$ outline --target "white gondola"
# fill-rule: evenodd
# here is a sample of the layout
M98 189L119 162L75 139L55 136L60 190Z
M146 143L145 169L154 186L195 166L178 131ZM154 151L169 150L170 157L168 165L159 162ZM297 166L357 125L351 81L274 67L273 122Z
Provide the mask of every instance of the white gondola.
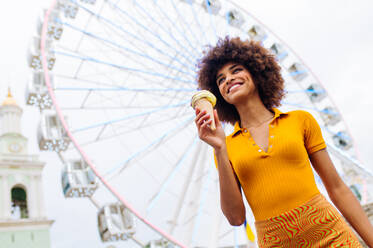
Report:
M80 160L71 160L65 162L65 166L62 172L62 180L61 180L63 192L65 197L89 197L93 195L98 186L98 182L97 178L88 165L81 158Z
M303 65L299 63L295 63L291 65L288 70L291 76L292 76L294 80L299 81L303 80L304 78L308 76L308 74Z
M49 151L54 151L58 152L60 151L64 151L69 147L70 139L66 136L65 131L57 115L54 111L50 110L44 110L41 114L37 137L40 150Z
M207 12L215 15L218 14L221 8L221 4L220 0L203 0L202 6Z
M42 68L41 52L40 48L41 44L41 40L40 36L34 36L29 49L28 58L28 62L30 67L36 71L40 71ZM52 70L55 63L56 58L52 48L52 40L50 39L46 39L45 46L46 55L47 59L47 64L48 70Z
M119 203L115 203L113 204L109 204L102 207L98 214L98 227L101 239L103 242L112 241L127 240L130 236L134 235L136 226L135 227L135 222L134 218L132 214L123 204Z
M261 42L265 40L268 36L265 31L261 26L257 25L253 25L248 31L248 34L252 40L256 41L260 41Z
M39 107L40 110L46 109L50 109L52 106L52 101L49 95L47 87L45 83L43 71L36 71L34 72L33 72L32 76L27 85L25 89L26 89L25 98L26 96L26 104L29 105ZM50 79L53 88L53 77L54 76L50 75Z
M63 25L59 22L60 18L59 17L59 11L57 10L53 10L50 14L48 20L48 25L47 32L48 38L52 38L56 40L58 40L61 38L63 30ZM44 10L38 19L37 30L38 35L41 36L42 32L42 29L44 22L45 15L47 11L48 10Z
M323 120L326 125L334 125L341 121L341 116L338 111L331 107L325 107L321 112L321 116Z
M227 20L229 24L237 28L240 28L244 22L245 22L244 17L239 11L235 10L231 10L227 12Z
M350 137L348 136L347 132L343 131L341 131L339 132L333 136L333 141L336 147L337 146L339 148L343 150L347 150L352 147L352 141Z
M325 90L318 84L311 84L307 89L307 94L312 102L319 102L324 99L327 95Z
M274 43L270 48L270 51L272 51L272 53L276 56L277 60L281 62L282 61L288 56L288 53L283 46L284 45L282 45L278 43Z
M78 12L78 6L69 0L57 0L57 8L63 12L65 17L68 18L75 19L76 16Z
M175 248L175 245L166 240L162 239L158 240L154 240L149 242L144 248Z

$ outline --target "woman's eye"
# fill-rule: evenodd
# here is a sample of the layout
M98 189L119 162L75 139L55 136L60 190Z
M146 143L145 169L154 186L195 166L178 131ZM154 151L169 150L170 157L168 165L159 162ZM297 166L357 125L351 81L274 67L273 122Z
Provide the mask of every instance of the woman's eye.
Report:
M221 83L223 83L224 79L225 78L220 78L217 82L219 86Z
M242 70L241 68L237 68L232 72L235 73L236 73Z

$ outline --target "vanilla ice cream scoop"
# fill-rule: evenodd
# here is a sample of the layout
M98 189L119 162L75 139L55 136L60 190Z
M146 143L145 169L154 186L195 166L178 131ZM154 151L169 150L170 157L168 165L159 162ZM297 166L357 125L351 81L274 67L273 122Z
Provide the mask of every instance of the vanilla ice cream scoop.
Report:
M213 109L216 104L216 98L210 91L206 90L201 90L194 94L191 101L191 105L194 109L197 108L201 110L201 111L205 110L210 116L212 120L212 122L210 126L212 131L216 129L213 111Z

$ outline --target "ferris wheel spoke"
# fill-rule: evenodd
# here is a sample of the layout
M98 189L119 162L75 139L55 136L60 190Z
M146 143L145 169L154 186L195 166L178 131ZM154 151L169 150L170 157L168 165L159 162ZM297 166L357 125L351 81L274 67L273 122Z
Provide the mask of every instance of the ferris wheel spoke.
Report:
M169 16L165 13L162 7L158 4L156 0L153 0L153 2L157 7L157 8L168 21L171 26L169 27L174 28L178 31L178 33L182 35L185 40L188 44L190 48L194 51L198 51L197 47L193 45L186 34L186 29L184 29L185 22L183 15L181 15L180 14L177 9L177 12L179 15L178 15L184 24L184 25L180 25L183 29L184 30L180 30L175 22L176 21L172 21ZM200 35L196 35L194 32L192 36L193 37L197 37ZM198 45L198 46L202 46L202 44L199 40ZM198 57L201 55L198 53L194 54ZM174 2L175 1L171 1L174 7L175 7ZM188 24L189 30L190 32L190 28Z
M197 137L194 137L191 143L187 145L187 147L183 153L182 152L181 156L174 166L171 169L168 173L168 175L162 181L162 183L156 191L156 192L150 199L148 203L148 206L146 210L147 213L151 211L154 206L158 201L160 197L164 192L168 186L170 182L175 176L178 171L183 164L186 158L190 153L197 143L198 139Z
M179 31L174 22L174 25L168 26L169 30L168 30L162 25L154 18L150 15L148 11L146 11L144 7L138 3L139 2L135 0L134 3L154 22L152 23L156 23L158 27L159 27L164 31L185 51L191 56L193 57L192 59L196 60L198 56L198 54L194 53L194 49L195 49L192 45L192 50L190 50L183 45L180 41L176 39L172 33L172 32L171 28L175 28L178 31ZM169 19L167 15L163 15L165 16L168 21ZM185 35L182 34L182 32L179 32L184 37L185 39ZM157 3L153 1L155 0L152 1L155 3ZM163 10L162 13L164 14ZM158 4L155 5L158 6Z
M234 232L234 228L231 228L224 233L219 236L219 239L222 239L227 236L233 232Z
M98 102L93 102L91 101L89 105L85 104L90 93L99 92L101 91L87 91L87 93L80 104L75 107L73 106L61 106L61 109L68 110L98 110L103 109L101 110L130 109L136 109L140 110L147 109L162 109L166 105L159 105L158 102L151 105L148 102L148 106L138 102L132 103L134 101L130 101L126 104L121 103L119 98L113 99L110 95L106 96L102 94L99 95L111 105L105 105L102 101ZM189 102L186 96L176 97L180 95L173 96L167 95L161 95L165 99L169 99L170 104L175 101L185 103ZM151 95L147 93L146 97L154 96L156 98L160 97L156 90L155 92L151 92ZM136 95L134 94L132 100L136 99ZM139 93L135 91L131 91L131 93ZM156 99L153 100L156 101ZM111 104L117 104L116 105Z
M214 23L212 19L213 17L213 16L210 5L208 0L202 0L205 1L205 5L206 3L208 14L209 12L210 25L212 28L214 32L213 32L215 36L215 39L218 40L219 36L218 38L216 27L215 21Z
M188 27L185 29L188 30L190 33L192 37L199 37L199 39L197 41L200 46L200 48L207 44L208 43L208 39L206 37L206 30L202 28L202 27L197 16L195 11L194 4L188 3L190 6L190 8L193 14L194 21L198 24L199 28L199 30L202 35L199 35L192 31L191 27L192 25L187 23L185 20L184 15L183 13L180 13L179 8L175 6L175 1L171 0L169 1L172 3L174 10L175 10L182 21L183 24L183 28L184 26ZM179 1L178 6L181 6L183 9L183 12L186 8L183 8L185 5L185 2L184 4Z
M107 87L115 87L115 89L122 90L127 89L131 90L126 85L122 83L122 84L115 83L117 81L113 80L109 80L113 82L113 83L109 84L101 81L98 81L90 79L86 79L87 76L92 77L98 74L96 70L95 74L88 74L90 75L85 74L84 76L80 77L78 77L78 75L74 76L74 77L66 75L56 74L54 76L79 82L80 83L84 83L102 86ZM161 81L152 79L151 77L146 77L145 78L143 74L136 74L136 76L147 82L152 83L152 85L158 85L163 88L166 89L169 87L169 83L167 84ZM190 88L176 88L183 92L187 92ZM114 73L111 71L105 73L99 72L101 74L108 74L112 75ZM191 91L196 90L194 86L193 88L192 86ZM133 91L141 91L141 89L139 90L133 89ZM155 89L153 90L156 92L159 90ZM132 87L133 83L129 83ZM131 80L135 81L137 80L133 79ZM184 85L184 82L180 84ZM161 90L162 88L160 88L160 92ZM76 85L76 83L73 84ZM58 89L57 87L56 90Z
M123 128L123 126L117 127L109 123L108 124L104 124L101 126L101 130L102 130L107 126L109 125L112 126L115 133L115 134L111 136L105 135L104 138L101 138L101 132L98 132L95 139L91 141L86 142L81 144L82 147L85 146L92 144L95 142L98 142L116 137L119 137L126 134L135 132L136 131L140 131L143 129L152 125L161 124L170 121L170 118L163 118L162 120L149 124L140 126L136 128L135 128L131 126L127 126ZM119 134L118 131L121 131ZM91 135L92 137L95 135ZM124 132L123 130L124 128Z
M136 20L129 14L124 10L117 5L118 4L113 3L109 0L105 0L113 7L116 8L119 12L125 16L129 17L134 23L155 37L167 47L173 50L177 53L179 52L178 50L163 39L159 35L155 33L150 30L145 26L138 21ZM190 63L194 63L194 61L190 60L190 58L182 54L181 55Z
M197 84L193 81L187 80L181 77L175 76L177 77L172 77L168 75L151 71L148 71L140 69L125 67L123 67L117 64L110 63L103 61L99 61L95 58L87 57L83 54L74 54L63 52L55 52L64 56L71 57L75 59L79 59L83 61L89 61L94 63L95 64L105 64L112 68L120 70L116 72L121 74L121 70L129 70L128 75L129 76L131 76L130 72L136 73L137 78L138 77L143 77L144 75L153 76L157 76L161 78L168 79L173 79L177 81L179 83L186 84L184 83L193 84ZM147 78L146 78L146 80L155 82L157 82L151 79ZM108 74L113 75L113 71L111 71L106 74ZM73 77L77 79L77 76Z
M154 23L158 24L157 26L161 28L165 33L166 31L167 37L163 35L163 39L164 38L171 37L182 48L186 53L181 52L175 47L168 43L164 40L163 44L167 43L165 48L172 48L176 54L181 54L181 56L187 61L183 61L189 64L193 61L190 60L195 60L196 55L192 53L179 42L172 34L171 29L174 27L171 27L169 31L162 26L160 24L141 7L139 7L132 10L136 11L140 16L141 14L142 16L141 20L146 21L148 22L142 26L144 27L149 26L149 28L147 28L148 33L149 33L154 37L154 31L150 31L157 28L153 25ZM156 35L158 36L155 36L158 40L162 37L161 35ZM140 9L144 10L140 13L138 10ZM152 22L149 22L148 18L152 19ZM144 12L148 16L143 16ZM138 4L134 2L137 6ZM153 12L153 8L151 11Z
M203 39L204 37L205 42L209 43L209 39L206 36L206 30L202 28L202 26L200 22L194 7L194 5L195 4L191 3L191 0L190 1L190 2L191 8L193 16L193 17L199 28L201 31ZM172 3L174 7L178 13L179 16L182 16L179 11L178 8L175 7L174 2L173 0L170 0ZM190 31L192 35L194 34L192 30L190 29L190 25L186 25L188 26ZM179 4L180 6L180 3Z
M120 137L127 134L132 133L135 131L141 131L144 129L146 129L155 125L171 122L169 121L173 120L173 116L172 118L167 118L163 120L158 121L153 123L150 123L146 125L144 125L138 129L127 129L124 131L119 132L121 133L116 133L112 135L109 135L104 137L100 137L100 139L98 140L93 139L92 141L85 142L80 144L81 147L84 147L104 141L111 139ZM69 150L73 149L72 147L70 148L67 149ZM192 117L189 118L192 119ZM165 140L167 140L166 138Z
M109 20L109 19L102 16L82 6L79 7L84 10L90 14L94 16L99 20L103 20L106 24L108 24L113 28L133 38L137 41L145 44L159 53L173 59L175 58L175 56L171 56L169 53L165 52L158 48L153 45L152 43L145 39L143 39L136 35L126 30L122 27ZM196 69L187 64L184 63L178 59L176 59L176 61L186 68L190 69L190 70L194 71ZM122 38L127 37L125 36L121 36Z
M92 107L62 107L59 109L63 110L70 111L83 111L81 110L88 111L107 110L123 110L123 108L121 105L120 107L116 106L95 107L90 106ZM127 106L124 108L133 109L152 109L155 107L152 105L145 105L143 106Z
M91 19L95 16L91 15L90 16L87 21L85 25L84 24L84 29L82 30L86 30L89 25L89 23L93 20ZM84 38L84 36L81 36L77 45L75 48L75 50L79 50L80 47ZM103 2L97 13L100 14L105 4L105 2ZM55 18L54 22L61 23L62 20L58 19L60 18ZM63 22L62 25L64 25Z
M192 178L194 173L197 166L197 162L200 157L201 152L205 150L204 149L202 141L199 141L199 142L192 157L193 158L188 169L188 173L184 179L182 190L180 193L178 202L175 208L174 207L174 212L171 224L169 229L169 233L172 234L174 233L177 223L179 223L180 214L188 191L192 183Z
M149 83L152 83L149 85L159 85L159 88L154 88L154 92L171 91L177 91L184 92L196 90L195 82L192 84L188 84L188 88L178 88L176 84L173 88L176 90L167 90L170 86L170 81L166 81L154 80L154 78L142 73L132 74L136 76L136 78L130 79L131 83L127 80L123 80L123 78L114 80L109 80L113 83L103 82L102 80L98 81L97 79L91 79L98 75L114 75L112 70L105 72L101 72L95 69L95 73L86 74L78 76L79 75L73 76L58 74L54 74L55 77L67 79L72 82L76 81L78 83L84 83L89 85L91 84L97 86L102 86L105 88L109 88L115 87L112 89L118 89L118 91L127 91L125 90L132 91L130 90L137 91L147 91L147 89L137 88L131 88L125 85L129 84L131 86L136 85L136 81L139 79L143 80ZM54 89L59 89L63 90L65 88L69 88L74 89L71 87L64 87L60 86L60 87ZM180 83L181 85L186 86L185 82L181 82L177 81L176 83ZM71 83L75 87L76 83ZM169 74L165 76L170 77ZM118 71L119 74L122 71ZM164 90L161 89L164 88Z
M200 231L200 222L201 216L204 211L204 206L205 206L208 193L208 189L213 180L212 181L211 174L211 165L208 169L207 176L209 180L205 180L202 189L202 193L200 202L197 213L195 217L195 221L191 238L191 242L192 244L196 242L196 236L199 229Z
M170 2L172 5L174 10L176 11L180 26L183 30L179 30L183 36L184 38L193 49L193 50L198 51L198 48L194 46L190 40L189 40L188 36L194 38L194 39L193 43L198 45L199 47L203 47L203 43L200 38L201 35L196 33L191 30L190 24L187 23L185 19L183 14L180 13L179 9L175 6L175 1L171 0ZM161 11L169 20L169 17L164 13L163 9L157 2L153 0L153 2L157 4L159 11ZM173 28L177 28L177 23L174 23ZM203 34L203 30L199 30L201 34ZM186 34L188 30L191 35ZM199 52L198 54L197 52L197 56L200 56ZM171 20L170 19L170 23L173 23Z
M140 160L144 158L144 156L139 156L144 154L148 155L157 148L157 146L168 139L169 139L173 138L179 134L179 130L180 130L187 127L188 126L192 123L193 118L188 118L188 119L172 129L167 131L155 139L151 142L144 148L134 153L128 158L126 160L119 163L108 170L104 173L104 177L108 178L108 175L112 174L112 175L109 180L111 180L115 177L119 175L132 164L136 161Z
M167 105L161 105L154 99L154 105L144 105L138 101L134 102L136 95L140 92L132 91L130 93L134 93L132 99L125 104L121 102L120 96L114 98L109 95L107 96L102 94L98 94L102 99L106 101L105 105L103 101L98 102L94 102L91 100L89 104L86 104L88 98L91 93L99 93L102 91L87 91L81 103L75 107L70 105L69 107L61 106L61 109L68 110L100 110L98 109L105 110L112 110L119 109L123 110L128 109L137 109L141 111L145 109L150 109L147 114L150 114L153 110L157 111L161 111ZM165 99L168 97L170 105L174 102L177 104L181 102L186 103L187 101L185 97L179 97L164 95L161 96ZM160 97L156 91L150 93L155 97ZM147 93L145 97L151 97ZM114 103L117 107L113 106ZM110 104L106 104L106 102Z
M59 91L122 91L141 92L152 92L156 91L161 92L193 92L197 91L195 89L181 88L147 88L149 89L143 88L130 88L122 87L118 86L117 88L65 88L59 87L54 90Z
M220 18L224 20L225 34L229 33L228 30L230 29L229 24L228 15L226 14L222 14L224 13L220 14L219 12L218 16L219 14Z
M129 48L125 47L107 39L98 36L92 33L79 28L72 25L68 23L62 22L60 23L64 25L64 26L69 27L79 32L80 32L88 37L95 39L99 41L102 41L106 46L111 45L122 50L130 53L137 56L145 58L160 65L162 65L166 67L164 68L169 68L177 71L189 76L193 77L193 75L189 72L184 71L177 67L168 65L161 61L153 58L146 54L140 53ZM127 54L123 54L123 56L128 56Z
M80 105L80 109L84 108L85 105L88 100L89 96L91 95L92 91L88 91L83 99L82 103Z
M84 127L75 129L70 132L75 133L88 130L89 129L100 127L104 125L106 125L116 123L122 121L131 119L142 116L148 115L152 113L154 113L158 111L162 111L166 109L175 108L182 106L186 104L186 102L182 102L174 105L167 105L154 109L150 111L146 111L141 113L139 113L132 115L127 116L123 118L103 122L94 124L89 126Z
M121 65L115 64L105 61L100 60L95 58L78 54L72 54L60 51L55 51L55 54L59 54L59 55L71 57L77 59L79 59L83 61L88 61L94 63L101 64L115 68L122 70L132 71L133 72L137 72L150 75L167 79L170 79L181 82L195 84L195 82L190 80L186 80L182 78L178 77L172 77L165 75L164 74L150 71L145 71L141 69L135 68L126 67Z

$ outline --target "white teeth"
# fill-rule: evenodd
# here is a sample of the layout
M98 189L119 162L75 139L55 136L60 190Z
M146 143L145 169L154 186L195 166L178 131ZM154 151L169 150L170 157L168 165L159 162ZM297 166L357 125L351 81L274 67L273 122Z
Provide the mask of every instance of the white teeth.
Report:
M228 93L233 89L240 86L240 84L237 84L233 85L233 86L229 88Z

